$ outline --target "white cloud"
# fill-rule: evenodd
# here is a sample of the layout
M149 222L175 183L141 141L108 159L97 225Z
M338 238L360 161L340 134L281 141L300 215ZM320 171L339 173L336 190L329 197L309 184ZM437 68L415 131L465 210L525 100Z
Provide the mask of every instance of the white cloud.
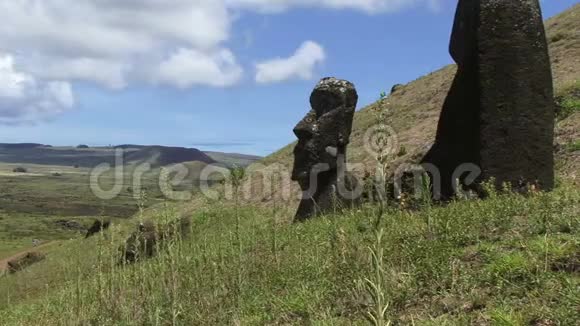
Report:
M50 58L50 62L46 62L43 64L37 64L43 61L39 61L35 66L29 66L30 71L36 76L41 78L92 81L113 89L121 89L127 86L125 74L131 67L129 64L112 60L88 58L72 58L68 59Z
M432 5L441 0L181 0L0 0L0 51L17 58L17 71L12 61L2 69L0 96L0 114L24 117L41 116L43 112L55 112L69 106L73 97L70 91L70 83L76 81L90 82L112 89L120 89L139 82L148 82L182 88L198 86L225 87L233 85L241 80L243 71L232 52L227 46L233 24L239 12L278 13L295 8L321 8L339 10L356 10L370 14L394 11L418 5ZM315 42L306 43L290 58L273 60L258 64L257 81L264 83L296 78L307 79L311 77L313 68L324 59L324 51ZM251 43L251 38L247 38L247 45Z
M324 61L326 56L323 47L312 41L306 41L299 47L293 55L287 58L278 58L262 62L256 64L256 74L255 78L258 83L270 83L279 82L292 79L302 79L307 80L313 78L313 71L316 65Z
M165 58L164 54L173 52L180 48L192 49L206 58L221 59L213 53L228 49L223 44L229 39L235 11L244 10L259 12L278 12L299 7L313 7L333 9L357 10L369 13L378 13L403 9L414 5L431 4L437 0L218 0L0 0L0 48L3 52L28 56L22 60L22 69L39 77L89 81L112 88L121 88L150 74L143 71L145 67L158 66ZM226 85L209 80L205 83L198 81L193 85ZM216 60L211 66L222 67ZM219 70L220 75L229 73Z
M23 59L23 68L43 77L90 81L112 88L122 88L134 78L145 75L141 68L159 65L162 54L180 47L190 47L207 54L221 47L221 43L228 39L232 17L221 0L77 0L0 0L0 43L3 51L10 53L25 53L27 57ZM143 65L131 65L136 61Z
M230 26L230 16L221 1L209 0L145 0L141 1L131 0L81 0L77 1L61 0L0 0L0 15L5 23L0 26L0 35L4 41L24 47L29 47L33 41L41 46L45 52L53 53L90 56L114 56L138 53L154 49L166 42L180 42L203 48L212 47L227 39Z
M181 88L187 88L196 85L206 85L218 87L223 87L230 86L239 81L242 75L242 68L237 64L234 56L231 51L224 49L209 54L193 49L182 49L171 55L166 61L161 63L158 71L153 77L155 81L167 84Z
M16 70L13 57L9 55L0 55L0 124L11 124L30 123L40 120L47 119L71 109L74 105L74 99L69 82L55 81L42 82L37 80L32 76Z

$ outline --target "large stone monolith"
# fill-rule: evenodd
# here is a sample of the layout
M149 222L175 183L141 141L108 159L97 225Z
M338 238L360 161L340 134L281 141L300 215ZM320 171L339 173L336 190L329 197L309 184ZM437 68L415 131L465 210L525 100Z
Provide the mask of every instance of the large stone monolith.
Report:
M482 173L478 181L494 178L497 186L509 183L513 186L522 186L528 184L538 184L542 189L549 190L554 186L554 159L553 155L554 115L552 76L547 44L540 6L538 0L459 0L451 39L450 52L459 67L454 81L444 104L440 119L435 144L421 162L434 164L440 170L442 183L441 190L444 197L453 196L454 173L463 163L471 163L481 168Z
M358 188L358 183L355 177L346 170L346 151L352 129L353 119L358 99L357 93L353 84L347 81L334 78L325 78L320 81L311 94L310 101L312 109L294 128L294 132L298 138L298 143L294 150L294 166L292 174L292 180L297 181L303 192L303 197L295 217L295 221L301 221L334 209L352 205L356 200L356 195L353 191Z

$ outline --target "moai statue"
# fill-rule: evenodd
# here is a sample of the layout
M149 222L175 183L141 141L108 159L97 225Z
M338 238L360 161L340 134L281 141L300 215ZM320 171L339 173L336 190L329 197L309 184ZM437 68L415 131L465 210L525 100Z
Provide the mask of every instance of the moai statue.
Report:
M437 185L444 197L453 197L456 178L462 183L458 168L469 163L481 169L481 174L476 183L494 178L497 188L508 182L515 187L530 184L536 184L546 191L554 187L554 164L553 149L554 127L554 105L551 67L539 0L459 0L451 39L450 52L459 67L455 79L447 97L441 114L435 143L421 162L432 164L438 168L441 176L441 184Z
M359 186L358 182L354 176L346 170L346 149L349 142L358 96L354 85L347 81L334 78L325 78L320 81L311 94L310 101L312 109L297 125L293 130L298 139L298 143L294 150L294 166L292 174L292 180L297 181L303 192L303 197L295 217L295 221L302 221L314 216L328 212L338 208L350 206L357 202Z

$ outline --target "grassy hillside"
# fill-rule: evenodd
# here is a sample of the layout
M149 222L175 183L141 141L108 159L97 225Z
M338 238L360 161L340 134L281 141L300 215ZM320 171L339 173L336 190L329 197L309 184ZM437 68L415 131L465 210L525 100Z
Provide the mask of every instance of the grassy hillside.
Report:
M81 167L25 164L16 164L0 163L0 223L0 260L16 252L31 247L32 239L38 239L42 241L63 240L78 236L78 231L63 228L56 223L60 220L76 221L86 226L92 223L95 217L118 219L126 218L134 214L138 209L138 201L135 194L129 189L132 185L130 171L126 169L122 180L124 184L119 195L111 200L101 200L94 195L89 186L89 179L90 169ZM160 202L161 194L155 178L156 170L145 176L143 182L149 193L148 205L153 205ZM104 189L111 189L116 180L111 173L107 173L100 178L100 183ZM13 173L14 168L23 166L27 168L27 173Z
M116 221L111 230L88 240L80 238L56 241L40 250L48 255L45 260L17 274L0 276L0 325L365 325L384 312L384 321L375 325L482 325L538 326L578 324L580 302L580 188L573 176L578 172L580 116L578 110L580 66L579 25L580 9L578 5L547 22L560 112L557 129L558 187L553 193L533 192L525 196L491 191L488 199L458 200L444 206L436 206L425 200L413 211L403 202L379 216L377 207L368 205L355 210L332 214L298 225L287 223L294 211L293 204L263 193L254 203L238 200L227 202L198 197L188 203L164 203L142 210L131 219ZM416 159L428 148L433 138L440 109L456 68L449 66L402 87L386 99L361 110L357 115L349 154L351 162L364 162L368 170L376 166L363 147L365 130L377 123L376 111L388 109L388 122L398 133L400 148L391 165ZM155 258L131 265L119 264L119 247L140 221L150 218L164 225L184 216L191 216L193 221L188 238L175 237L163 243ZM263 164L276 163L292 166L292 144L263 160ZM278 191L283 184L274 184L274 191Z
M376 210L370 206L341 215L332 215L298 225L279 223L287 211L246 207L235 209L215 202L191 214L194 221L189 239L176 238L164 245L161 254L151 260L132 266L118 265L118 246L129 230L124 225L116 225L107 235L88 240L77 239L49 248L47 259L23 272L0 279L0 320L9 325L106 325L366 325L367 315L385 307L385 319L399 325L572 325L578 321L580 256L580 190L565 186L550 194L537 193L528 198L513 194L493 195L490 199L455 202L446 207L432 207L426 204L421 211L390 210L379 225L383 236L378 237L374 230ZM160 221L178 218L177 207L167 206L145 213Z
M146 163L152 164L152 170L144 175L142 183L147 195L146 205L154 205L161 202L165 197L159 185L160 167L181 162L190 172L183 181L170 187L177 191L197 191L201 171L209 164L246 166L255 161L256 157L237 154L211 153L211 157L196 149L155 146L123 145L113 147L56 147L39 144L0 144L0 217L0 259L31 246L32 240L50 241L68 239L78 235L78 230L69 230L58 225L59 220L76 221L86 226L90 225L95 217L119 219L130 217L137 211L141 195L134 190L133 169L137 164ZM89 185L91 169L101 163L115 164L115 150L119 147L125 151L120 194L111 200L101 200L94 195ZM112 171L101 176L99 182L104 189L111 189L116 181ZM25 172L13 172L18 168L22 168Z
M361 109L355 116L353 131L348 149L348 160L352 163L363 163L367 170L373 171L375 166L374 159L367 151L364 144L367 130L380 123L386 123L396 131L399 148L395 150L389 165L394 168L405 162L417 162L430 147L435 137L437 123L443 103L456 71L455 65L450 65L405 85L386 98ZM555 89L560 103L565 103L568 113L565 118L558 121L556 131L558 148L557 152L558 174L562 177L573 176L580 168L580 152L573 147L580 139L580 23L580 3L567 11L548 20L546 25L553 71ZM295 142L260 161L265 165L276 163L285 165L290 169L293 163L292 152ZM386 112L386 120L377 120L378 111ZM296 188L293 182L286 178L282 183ZM257 202L268 201L269 195L264 198L252 198ZM305 93L305 108L308 101Z
M160 168L155 168L144 174L140 179L143 195L135 189L134 166L124 166L120 180L116 178L113 170L107 172L99 177L99 184L103 190L110 190L116 185L120 185L118 195L111 199L99 199L93 192L90 186L91 169L82 167L0 163L0 226L0 259L25 248L29 248L33 238L45 241L68 239L79 234L63 228L55 223L63 219L78 222L86 226L90 225L95 218L110 218L114 220L129 218L137 212L140 205L151 206L161 203L167 199L160 185ZM201 177L200 173L208 164L203 162L195 161L182 163L190 173L177 184L163 182L163 185L174 191L198 192ZM27 173L17 173L12 171L18 167L26 167ZM216 182L210 178L209 184Z
M131 216L136 210L134 197L132 174L134 168L140 164L147 163L151 164L151 169L145 176L143 182L150 198L163 198L159 185L159 176L160 168L179 163L189 169L186 179L174 188L195 190L199 183L201 171L209 164L225 166L235 165L246 166L256 161L257 157L238 154L215 153L207 154L196 149L158 146L121 145L114 147L89 147L85 148L67 147L55 147L38 144L0 144L0 184L6 185L0 189L0 212L37 213L45 215L76 216L97 215L101 213L114 216ZM115 149L123 149L123 186L120 195L111 200L104 202L95 197L89 186L89 179L92 168L102 164L109 164L115 166ZM102 176L100 181L105 189L112 187L115 180L111 171ZM14 172L21 167L24 172Z

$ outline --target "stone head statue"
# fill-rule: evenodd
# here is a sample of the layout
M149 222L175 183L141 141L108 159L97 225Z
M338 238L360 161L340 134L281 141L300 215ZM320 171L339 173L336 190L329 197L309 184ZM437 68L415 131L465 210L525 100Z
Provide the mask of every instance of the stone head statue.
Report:
M322 192L331 185L336 183L337 176L344 173L343 169L346 163L346 148L349 142L358 96L354 85L347 81L334 78L324 78L317 85L311 94L310 101L312 109L294 128L294 132L299 139L294 151L295 160L291 179L298 182L303 191L311 191L313 197Z
M494 180L498 190L509 184L516 190L522 185L537 185L545 191L554 187L554 109L553 80L547 41L539 0L459 0L450 45L450 52L457 65L457 72L442 109L434 145L420 162L438 168L440 182L439 189L444 198L449 199L457 193L456 185L473 190L484 196L486 191L479 184L486 180ZM465 174L455 174L467 166L476 167L479 174L474 183L468 181Z
M311 173L321 172L322 165L327 165L329 170L336 169L339 163L339 158L344 159L352 127L352 123L358 96L353 84L347 81L330 78L324 78L317 85L311 95L310 102L312 109L294 128L294 132L298 139L298 143L294 150L295 161L292 175L292 179L299 182L303 189L308 187Z

